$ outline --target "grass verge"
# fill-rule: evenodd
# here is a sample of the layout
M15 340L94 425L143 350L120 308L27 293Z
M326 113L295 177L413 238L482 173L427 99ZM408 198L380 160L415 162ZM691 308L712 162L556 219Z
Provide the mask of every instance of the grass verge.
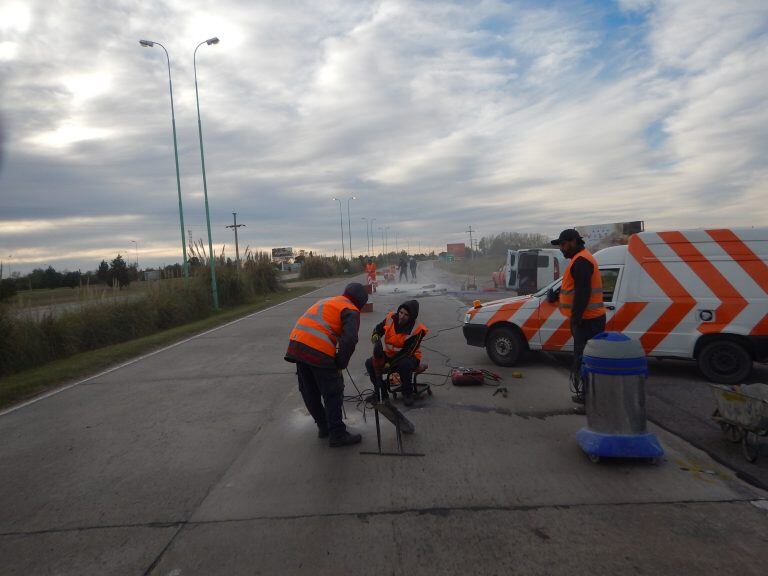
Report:
M226 323L246 315L305 294L313 290L312 286L291 288L285 292L272 293L258 298L249 304L227 309L207 318L137 339L87 352L82 353L29 370L8 376L0 380L0 409L23 401L58 386L96 374L112 366L168 345L193 335Z

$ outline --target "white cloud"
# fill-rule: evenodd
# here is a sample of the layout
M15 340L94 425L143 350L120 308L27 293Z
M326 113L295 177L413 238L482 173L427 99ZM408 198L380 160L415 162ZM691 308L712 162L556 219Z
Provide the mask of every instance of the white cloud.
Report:
M33 145L45 148L64 148L76 143L91 140L97 140L107 138L111 133L108 129L86 126L77 122L67 121L55 129L50 131L38 133L29 138L29 142Z
M8 41L0 42L0 62L4 61L8 61L12 60L16 58L18 53L18 45L16 42Z
M7 1L0 5L0 31L5 33L12 32L26 32L29 28L32 21L32 16L30 8L27 3Z

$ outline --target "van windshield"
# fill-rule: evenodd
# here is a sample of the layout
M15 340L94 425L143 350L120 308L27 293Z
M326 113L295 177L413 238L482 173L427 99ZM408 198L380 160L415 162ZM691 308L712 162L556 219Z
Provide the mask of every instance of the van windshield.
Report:
M561 279L557 279L547 285L538 291L533 294L534 297L538 297L546 295L549 289L558 285L561 283Z

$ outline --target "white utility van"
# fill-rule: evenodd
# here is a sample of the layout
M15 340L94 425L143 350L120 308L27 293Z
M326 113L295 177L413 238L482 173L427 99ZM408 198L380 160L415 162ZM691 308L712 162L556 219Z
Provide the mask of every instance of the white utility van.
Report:
M518 294L530 294L549 284L560 277L568 263L558 249L523 249L521 250L508 250L505 264L493 275L494 285L498 288L504 288L517 291Z
M639 233L631 237L627 246L608 247L595 254L602 277L608 319L607 330L620 331L640 341L648 356L695 359L702 373L710 380L723 383L739 383L749 376L755 361L768 361L768 228L693 230ZM533 294L491 302L467 310L463 331L467 344L485 347L491 359L501 366L513 366L526 349L561 351L573 350L568 319L560 313L557 302L561 279Z

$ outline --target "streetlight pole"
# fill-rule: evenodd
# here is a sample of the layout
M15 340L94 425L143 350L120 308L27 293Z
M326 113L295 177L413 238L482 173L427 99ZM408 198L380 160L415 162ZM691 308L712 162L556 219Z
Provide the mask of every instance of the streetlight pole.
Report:
M382 255L384 258L384 248L385 244L384 231L384 227L379 227L379 230L381 230L381 243Z
M206 218L209 246L209 259L211 276L213 307L215 310L219 310L218 294L215 269L214 257L212 247L212 240L206 175L205 168L203 141L200 112L198 86L196 70L196 54L199 47L205 44L210 45L219 43L219 39L214 37L200 43L195 49L193 55L193 62L198 122L201 162L204 191Z
M135 240L131 240L132 244L133 242L135 246L135 256L137 271L138 272L139 265L138 252L138 242Z
M384 228L385 232L385 243L386 261L388 265L389 263L388 250L388 231L390 228L390 226L387 226Z
M340 214L341 239L342 241L342 261L345 257L344 235L343 233L343 214L342 201L338 198L333 197L333 200L339 202Z
M156 45L160 46L165 53L167 60L168 68L170 99L171 105L174 151L176 174L178 198L181 236L183 252L183 272L184 276L188 281L188 261L186 247L186 241L184 233L184 224L182 202L179 165L177 141L174 106L173 97L170 61L168 53L164 46L158 42L143 40L139 40L140 44L144 47L152 47Z
M352 196L347 199L348 217L348 228L349 242L350 262L353 258L352 248L351 241L351 230L350 207L350 200L356 200L356 196Z
M365 221L366 225L366 229L367 249L367 255L369 256L371 251L370 244L369 222L367 217L362 217L361 219Z
M374 223L376 219L377 218L371 218L370 221L370 238L371 250L374 254L374 260L375 258L375 234Z

